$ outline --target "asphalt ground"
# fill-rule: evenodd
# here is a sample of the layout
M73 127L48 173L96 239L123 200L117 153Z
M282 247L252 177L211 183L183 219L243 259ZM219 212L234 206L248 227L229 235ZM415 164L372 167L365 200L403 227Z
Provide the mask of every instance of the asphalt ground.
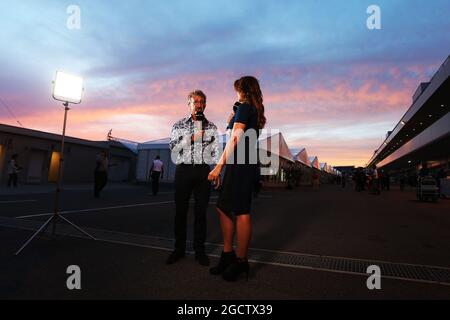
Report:
M284 299L450 299L450 286L446 285L382 278L382 290L368 290L365 276L252 262L250 280L241 279L236 283L226 283L222 279L208 275L208 269L197 264L191 255L170 266L163 264L169 252L167 247L159 249L134 245L82 239L76 237L40 235L18 257L13 254L33 232L25 230L0 226L1 247L0 256L0 298L7 299ZM446 267L450 268L450 201L442 200L437 203L424 203L416 201L412 190L401 192L395 188L378 196L330 185L323 185L318 191L303 186L294 190L278 189L265 189L254 202L252 248L286 252ZM154 197L147 186L127 187L121 188L106 188L99 199L93 198L91 190L66 190L61 193L60 208L66 218L83 228L173 239L173 219L175 206L171 187L164 187L160 195ZM54 211L54 193L23 194L0 195L0 216L42 222ZM213 192L208 210L208 224L207 243L220 244L221 240L218 219L213 205L218 196ZM79 265L82 271L82 289L70 291L66 286L68 265ZM189 215L188 239L192 239L193 214ZM212 264L217 263L217 256L211 255Z

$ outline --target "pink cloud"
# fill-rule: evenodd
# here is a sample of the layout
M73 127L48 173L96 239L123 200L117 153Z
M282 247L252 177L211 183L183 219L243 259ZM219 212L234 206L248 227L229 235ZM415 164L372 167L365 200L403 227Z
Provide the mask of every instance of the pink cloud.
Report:
M269 126L273 128L288 128L283 133L288 141L290 135L307 125L321 127L324 123L337 127L349 122L371 123L386 120L395 121L410 106L412 93L419 82L423 80L428 70L422 66L411 66L403 67L395 66L353 65L348 67L334 70L327 66L284 68L271 68L264 73L261 69L255 73L261 80ZM226 71L212 74L207 73L187 75L161 80L144 80L132 82L127 85L118 83L88 92L82 104L73 108L69 113L67 135L96 140L104 139L108 130L112 128L115 135L131 140L142 141L167 137L174 122L189 113L186 101L188 92L195 89L203 89L208 96L207 117L223 129L225 120L236 98L232 85L234 80L243 75ZM378 139L367 138L356 147L349 147L345 141L340 141L336 149L320 140L298 141L302 145L309 146L319 157L332 164L342 164L361 163L369 159L373 151L377 147ZM26 108L25 101L17 106L17 110L28 110L18 115L21 122L27 126L35 129L59 133L61 129L63 112L50 98L43 98L39 108ZM17 95L7 96L15 104L25 100ZM13 124L7 116L2 116L0 122ZM331 73L325 76L327 69ZM295 146L295 140L290 143Z

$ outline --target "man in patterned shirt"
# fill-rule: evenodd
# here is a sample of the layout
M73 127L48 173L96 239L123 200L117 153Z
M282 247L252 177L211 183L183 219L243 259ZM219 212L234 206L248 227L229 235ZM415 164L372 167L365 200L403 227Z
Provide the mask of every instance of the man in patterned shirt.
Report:
M209 266L209 259L205 252L204 243L206 239L206 212L210 195L210 183L207 178L210 171L210 165L217 163L220 155L217 128L214 124L206 119L203 114L206 107L206 95L200 90L196 90L188 94L188 105L190 109L190 116L182 119L175 123L172 128L170 144L172 161L176 162L175 183L175 197L176 209L174 230L175 234L175 249L167 259L166 264L173 264L184 256L186 247L187 215L190 197L193 191L195 200L194 243L195 258L203 266Z

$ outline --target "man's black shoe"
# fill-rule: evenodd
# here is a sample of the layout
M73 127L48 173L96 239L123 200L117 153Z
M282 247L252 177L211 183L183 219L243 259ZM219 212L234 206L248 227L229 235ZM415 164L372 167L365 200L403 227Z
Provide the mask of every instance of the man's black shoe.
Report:
M174 251L173 251L169 256L166 261L166 264L170 265L176 262L183 257L184 257L184 252Z
M205 266L209 266L210 264L210 262L208 257L204 252L200 252L195 254L195 258L198 262L200 265Z

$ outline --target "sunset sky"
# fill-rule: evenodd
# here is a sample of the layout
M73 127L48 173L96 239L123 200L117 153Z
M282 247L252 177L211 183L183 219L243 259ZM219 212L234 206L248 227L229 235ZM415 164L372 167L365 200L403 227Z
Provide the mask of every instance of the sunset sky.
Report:
M68 116L67 135L94 140L104 140L110 128L114 136L141 142L167 137L174 122L189 113L185 98L192 89L202 89L207 95L206 116L223 131L226 119L236 98L232 85L234 80L244 75L253 75L260 79L269 128L280 129L291 148L305 146L309 154L318 156L320 161L333 165L364 165L381 143L387 131L392 129L411 104L411 97L420 82L428 81L450 53L450 1L383 0L233 1L78 1L24 0L11 2L1 0L0 5L0 97L0 123L18 125L16 119L26 128L61 133L64 107L51 98L51 83L58 69L83 76L85 80L85 93L81 104L73 106ZM366 25L368 5L377 4L381 10L382 30L369 30ZM80 7L81 29L69 29L66 24L71 15L65 11L70 4Z

